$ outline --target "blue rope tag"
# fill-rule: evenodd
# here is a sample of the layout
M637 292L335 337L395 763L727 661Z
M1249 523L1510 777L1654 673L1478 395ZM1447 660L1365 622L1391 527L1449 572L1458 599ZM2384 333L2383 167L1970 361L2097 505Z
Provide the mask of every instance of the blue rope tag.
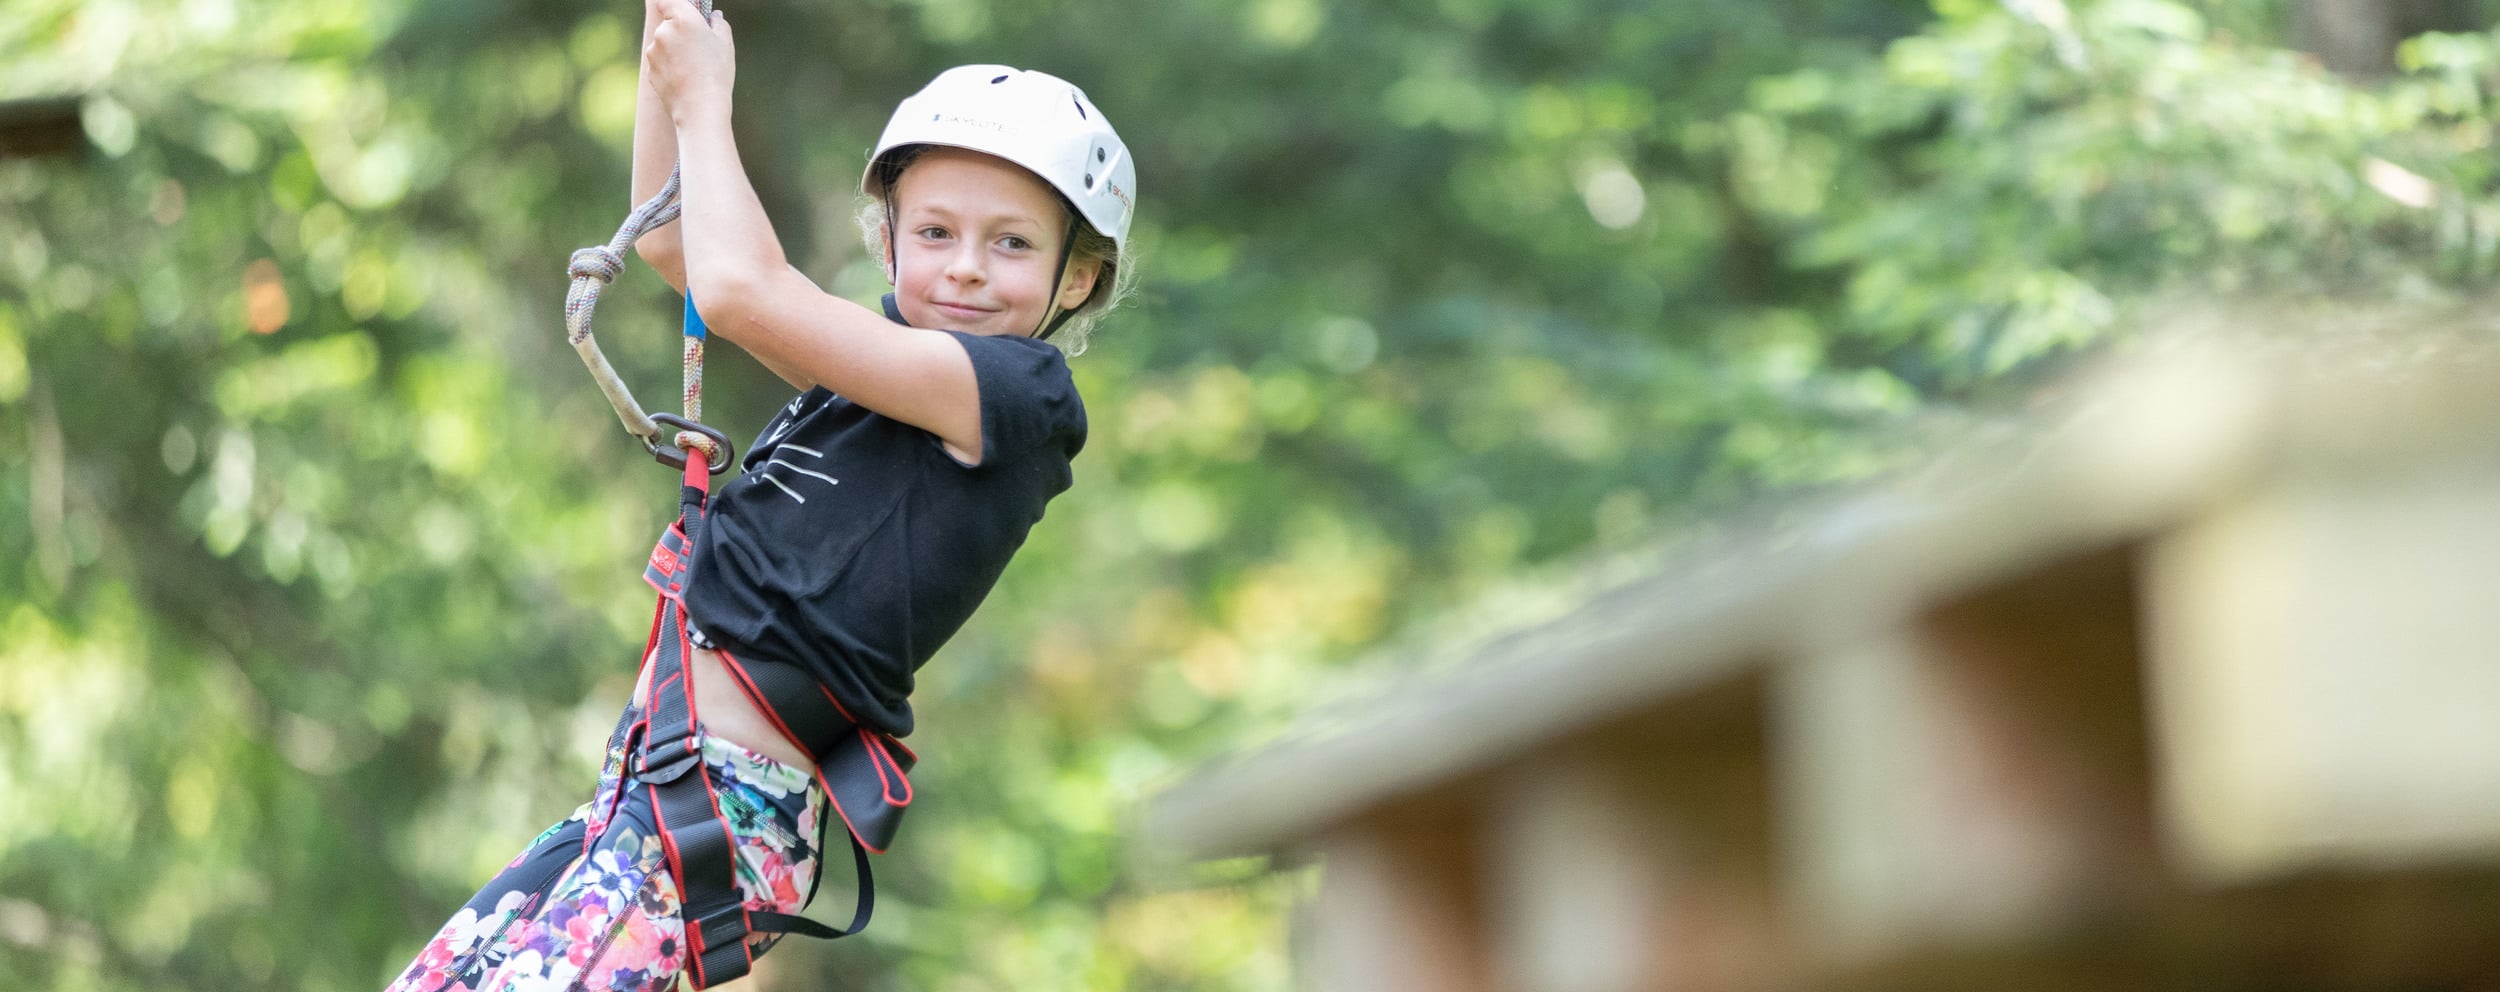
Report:
M707 327L698 313L690 293L685 296L683 326L684 336L701 340L707 336Z

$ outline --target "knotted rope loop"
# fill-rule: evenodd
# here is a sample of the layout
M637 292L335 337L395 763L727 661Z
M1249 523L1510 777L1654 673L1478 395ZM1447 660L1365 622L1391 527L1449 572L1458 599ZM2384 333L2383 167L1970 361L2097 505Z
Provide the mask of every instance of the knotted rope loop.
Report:
M611 283L623 272L625 263L621 255L604 244L580 249L573 253L569 261L568 274L573 279L596 278L602 285Z
M624 253L646 233L678 219L680 177L674 172L659 193L634 208L609 243L582 248L570 255L567 272L571 280L565 310L568 339L615 410L624 428L654 450L660 447L661 428L644 411L603 354L593 334L592 322L602 289L624 271ZM688 416L700 418L700 356L688 370ZM707 455L718 455L716 450L707 447Z
M624 271L624 254L644 235L678 219L682 206L679 195L682 179L680 171L674 168L664 185L655 195L635 207L608 243L580 249L571 254L567 269L571 282L566 301L567 338L592 374L598 386L615 409L624 427L657 455L662 452L660 423L644 412L604 356L592 334L592 318L602 289ZM678 448L700 448L709 457L715 473L729 467L716 436L700 426L702 365L701 339L689 335L685 357L685 418L655 418L685 421L671 426L696 428L678 433L674 441ZM713 0L699 0L698 5L707 19L713 14Z

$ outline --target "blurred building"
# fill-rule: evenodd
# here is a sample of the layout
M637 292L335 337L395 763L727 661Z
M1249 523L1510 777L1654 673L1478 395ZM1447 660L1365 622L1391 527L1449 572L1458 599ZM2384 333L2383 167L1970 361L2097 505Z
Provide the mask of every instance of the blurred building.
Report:
M2400 335L2360 344L2243 350L2160 348L2072 386L2055 412L1723 554L1684 560L1597 594L1559 620L1484 645L1466 661L1188 779L1148 811L1151 842L1184 859L1266 854L1320 862L1321 888L1297 931L1306 985L1330 992L1611 992L1821 989L2500 989L2500 366L2488 348Z

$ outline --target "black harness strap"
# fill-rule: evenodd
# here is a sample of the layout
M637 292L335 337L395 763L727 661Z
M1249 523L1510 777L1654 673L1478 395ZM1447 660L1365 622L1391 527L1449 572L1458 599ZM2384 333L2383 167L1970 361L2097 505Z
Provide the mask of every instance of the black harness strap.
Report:
M855 838L872 853L884 853L898 830L901 816L913 798L908 773L917 757L896 738L861 727L817 679L795 666L764 660L742 660L723 650L721 654L741 688L791 741L815 759L818 780Z
M882 851L910 798L906 779L901 803L892 803L890 787L881 796L891 807L871 822L877 831L862 835L859 818L844 812L859 884L858 907L850 927L840 930L797 915L747 910L735 877L735 838L721 809L710 769L702 762L698 706L687 665L691 647L682 597L701 530L711 475L704 454L689 450L679 518L654 549L644 578L659 591L650 643L646 648L648 697L644 720L626 738L627 773L651 794L671 872L679 883L687 952L686 974L698 990L745 976L751 969L750 934L785 933L829 939L860 932L873 913L874 886L866 837ZM735 678L768 717L819 763L815 773L839 811L847 794L856 806L863 764L880 780L889 766L898 781L910 765L891 758L892 739L857 726L812 676L787 664L740 662L724 653ZM838 793L835 782L851 783Z

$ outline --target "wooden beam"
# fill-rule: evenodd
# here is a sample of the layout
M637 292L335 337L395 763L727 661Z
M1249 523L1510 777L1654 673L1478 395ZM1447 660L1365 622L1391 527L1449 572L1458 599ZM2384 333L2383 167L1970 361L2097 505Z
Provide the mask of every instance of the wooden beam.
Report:
M2208 881L2246 881L2313 867L2425 865L2500 856L2500 594L2500 460L2481 458L2394 464L2374 460L2287 478L2205 516L2159 543L2152 572L2152 644L2167 830L2188 869Z
M1490 776L1486 788L1488 909L1494 933L1495 971L1507 992L1751 992L1792 986L1794 960L1775 887L1759 679L1714 694L1743 713L1695 713L1696 706L1662 707L1570 739Z
M2160 882L2145 765L2130 554L2111 549L2010 578L1919 614L1894 630L1839 637L1788 667L1777 710L1794 902L1822 964L1843 974L2054 942L2083 922L2124 906Z
M1430 810L1401 810L1369 817L1325 834L1316 844L1323 866L1320 890L1311 910L1306 959L1314 988L1322 992L1495 992L1487 957L1483 889L1478 877L1482 845L1477 825L1443 807Z
M1505 988L1549 992L1638 992L1646 987L1647 953L1661 917L1674 850L1687 845L1672 823L1661 823L1656 809L1636 804L1600 761L1576 748L1499 775L1487 805L1489 905L1497 970Z

